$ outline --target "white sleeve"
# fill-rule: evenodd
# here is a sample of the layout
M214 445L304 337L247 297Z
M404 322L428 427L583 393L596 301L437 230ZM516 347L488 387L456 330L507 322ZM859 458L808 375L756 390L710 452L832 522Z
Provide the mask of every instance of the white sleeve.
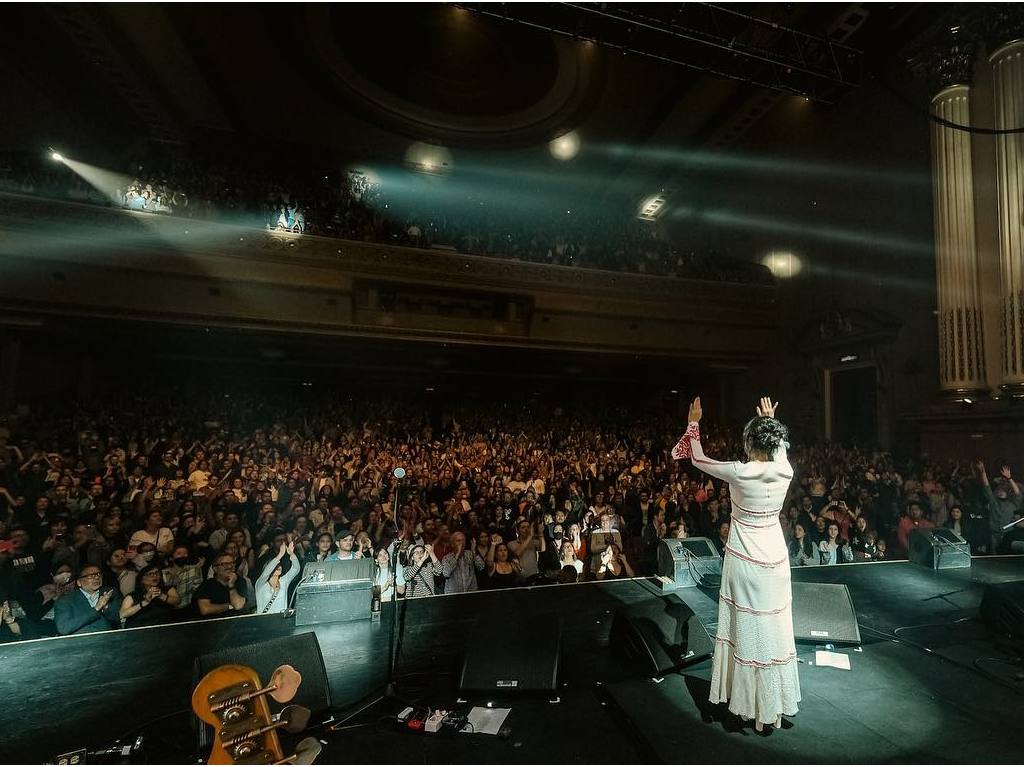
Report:
M266 563L263 570L258 577L254 586L258 588L267 583L271 574L278 564L279 560L275 558Z
M297 557L295 554L291 554L290 558L291 564L287 573L284 574L281 578L281 588L287 590L292 580L298 576L301 568ZM269 573L265 573L268 577L269 580Z
M694 466L707 474L726 481L732 481L737 477L739 464L735 462L722 462L708 458L703 452L699 438L690 439L691 459Z
M784 468L783 475L788 475L791 479L794 473L794 472L788 458L787 449L788 443L784 441L781 441L772 458L772 462L782 465Z

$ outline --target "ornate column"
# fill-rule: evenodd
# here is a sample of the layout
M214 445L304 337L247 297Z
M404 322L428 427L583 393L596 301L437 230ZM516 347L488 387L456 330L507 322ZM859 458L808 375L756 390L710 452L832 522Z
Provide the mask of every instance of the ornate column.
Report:
M1000 316L1002 389L1013 396L1024 396L1024 242L1024 212L1024 133L1009 133L996 136L996 177L998 204L998 232L1000 275ZM989 58L993 75L994 127L1000 130L1024 127L1024 39L1017 38L996 48Z
M958 400L986 391L982 319L975 226L973 176L970 133L933 122L931 127L938 320L939 369L940 389ZM938 76L942 88L932 100L932 111L937 117L961 125L971 125L970 99L975 46L955 35L933 61L932 71Z

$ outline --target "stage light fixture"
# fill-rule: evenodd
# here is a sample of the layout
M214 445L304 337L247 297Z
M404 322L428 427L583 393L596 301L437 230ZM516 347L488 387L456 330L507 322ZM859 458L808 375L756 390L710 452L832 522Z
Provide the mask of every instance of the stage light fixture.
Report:
M660 214L664 212L667 199L664 193L659 193L646 199L641 205L637 216L640 220L649 221L654 221Z
M777 279L790 279L799 274L802 269L802 264L800 258L790 251L786 250L776 250L768 253L762 258L761 263L768 268Z
M407 167L414 172L432 176L445 176L453 171L453 158L451 152L445 146L416 142L406 150L405 159Z
M59 162L63 162L64 158L59 152L51 150L50 158L54 161Z
M580 139L578 134L574 131L570 131L552 140L549 144L549 151L554 158L559 160L566 161L573 159L578 154L580 147Z

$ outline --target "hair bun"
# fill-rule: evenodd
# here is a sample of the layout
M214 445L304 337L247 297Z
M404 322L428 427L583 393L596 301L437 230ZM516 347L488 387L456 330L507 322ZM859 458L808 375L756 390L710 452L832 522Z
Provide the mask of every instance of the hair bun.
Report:
M745 426L743 432L744 447L748 455L759 454L772 457L781 445L788 445L788 429L782 422L772 417L764 416L755 416Z

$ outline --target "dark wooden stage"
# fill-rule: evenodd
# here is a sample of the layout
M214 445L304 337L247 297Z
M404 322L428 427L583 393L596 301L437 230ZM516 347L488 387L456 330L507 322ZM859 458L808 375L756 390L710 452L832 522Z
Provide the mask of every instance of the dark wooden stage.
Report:
M1018 763L1024 753L1024 682L1014 677L1024 669L999 648L977 614L985 584L1024 579L1024 557L975 558L970 569L935 572L907 562L860 564L794 570L794 580L848 584L861 626L863 648L836 648L850 654L851 671L813 665L815 646L799 646L803 702L791 728L760 735L705 707L711 666L707 660L657 682L639 675L614 657L607 644L611 620L618 607L661 594L653 582L644 579L456 595L408 601L404 642L398 670L400 696L428 705L446 707L457 698L456 676L469 631L480 611L502 610L510 633L529 615L562 618L563 683L558 704L535 698L488 698L511 707L506 735L430 735L396 732L384 719L401 707L390 700L361 712L346 730L317 732L325 744L319 763L896 763ZM121 736L145 734L146 748L136 761L179 763L194 761L189 705L193 659L206 652L309 631L276 614L0 645L4 703L0 719L0 761L40 763L78 747L100 749ZM326 664L336 711L340 715L374 692L385 680L390 624L388 611L381 621L315 626ZM715 597L693 587L678 592L713 635L717 612Z

